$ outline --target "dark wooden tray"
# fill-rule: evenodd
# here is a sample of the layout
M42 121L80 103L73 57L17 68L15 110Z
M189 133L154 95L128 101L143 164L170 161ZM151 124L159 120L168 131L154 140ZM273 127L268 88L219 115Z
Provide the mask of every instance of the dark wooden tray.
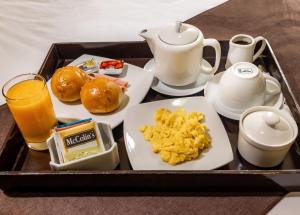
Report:
M132 170L126 151L123 138L123 124L116 127L113 132L115 139L118 143L121 162L117 169L112 171L67 171L59 172L51 170L49 164L50 157L48 151L40 152L29 150L16 126L11 129L7 129L6 140L0 152L0 188L6 192L37 191L103 191L202 191L270 191L283 192L300 190L300 157L296 152L296 145L299 144L299 140L294 144L284 162L278 166L271 169L261 169L251 165L241 158L237 150L238 122L221 117L227 132L233 149L234 159L231 163L216 170L208 171L138 171ZM66 65L83 54L88 54L114 58L120 58L129 63L142 67L152 56L147 44L143 42L124 42L120 43L69 43L53 44L39 72L48 80L56 68ZM299 107L289 87L269 43L263 54L255 63L280 81L283 93L298 125L300 121ZM143 102L172 98L158 93L150 89ZM221 41L222 55L219 71L223 71L228 49L228 41ZM204 58L213 63L214 50L207 48L204 52ZM203 91L194 95L203 95ZM8 114L2 108L2 113Z

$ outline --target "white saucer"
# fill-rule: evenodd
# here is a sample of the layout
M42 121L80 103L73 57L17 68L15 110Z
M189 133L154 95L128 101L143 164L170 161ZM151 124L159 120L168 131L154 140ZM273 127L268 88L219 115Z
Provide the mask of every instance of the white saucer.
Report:
M198 78L194 83L184 86L171 86L166 84L162 82L157 78L156 77L154 78L152 83L151 88L156 91L163 94L173 96L185 96L194 94L199 92L203 90L205 87L208 81L213 75L214 74L205 74L201 73ZM144 69L151 72L155 72L155 64L154 59L152 59L146 63L144 67ZM207 61L203 59L203 62L206 67L211 68L211 66Z
M224 72L221 72L213 76L208 82L204 91L204 95L208 101L212 103L218 113L228 118L235 120L239 120L240 116L243 113L235 111L225 106L219 101L218 92L218 84ZM265 106L271 106L280 109L282 106L284 102L284 98L282 93L279 94L275 96L266 96L266 101L264 105Z

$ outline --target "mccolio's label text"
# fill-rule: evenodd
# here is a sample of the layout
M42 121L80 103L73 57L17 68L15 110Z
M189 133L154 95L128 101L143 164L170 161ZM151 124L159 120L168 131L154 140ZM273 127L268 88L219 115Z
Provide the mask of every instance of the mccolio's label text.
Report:
M74 147L85 143L88 142L96 140L97 136L96 137L96 133L94 129L90 129L85 131L71 135L65 137L64 140L65 146L68 148Z

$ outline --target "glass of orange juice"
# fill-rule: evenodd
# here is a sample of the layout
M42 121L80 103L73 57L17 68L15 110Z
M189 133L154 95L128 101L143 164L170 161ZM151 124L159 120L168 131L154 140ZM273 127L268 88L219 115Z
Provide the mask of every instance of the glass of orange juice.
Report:
M6 99L7 104L23 136L29 148L36 150L43 150L47 149L46 139L50 137L53 127L56 126L57 122L48 89L47 90L46 80L42 76L37 74L30 73L16 76L5 83L2 89L2 93Z

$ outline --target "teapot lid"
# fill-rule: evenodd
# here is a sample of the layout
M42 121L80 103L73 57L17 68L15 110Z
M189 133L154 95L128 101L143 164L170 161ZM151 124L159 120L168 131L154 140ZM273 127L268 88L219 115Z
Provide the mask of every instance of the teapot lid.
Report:
M199 33L196 28L190 25L184 24L183 23L178 21L175 25L171 25L161 30L158 34L159 38L164 42L171 45L185 45L194 42L198 37Z
M291 140L293 136L293 130L289 122L282 116L275 112L270 109L269 110L261 109L257 106L257 110L250 113L246 115L242 122L244 128L244 132L253 139L256 143L260 143L264 145L273 146L278 146Z

